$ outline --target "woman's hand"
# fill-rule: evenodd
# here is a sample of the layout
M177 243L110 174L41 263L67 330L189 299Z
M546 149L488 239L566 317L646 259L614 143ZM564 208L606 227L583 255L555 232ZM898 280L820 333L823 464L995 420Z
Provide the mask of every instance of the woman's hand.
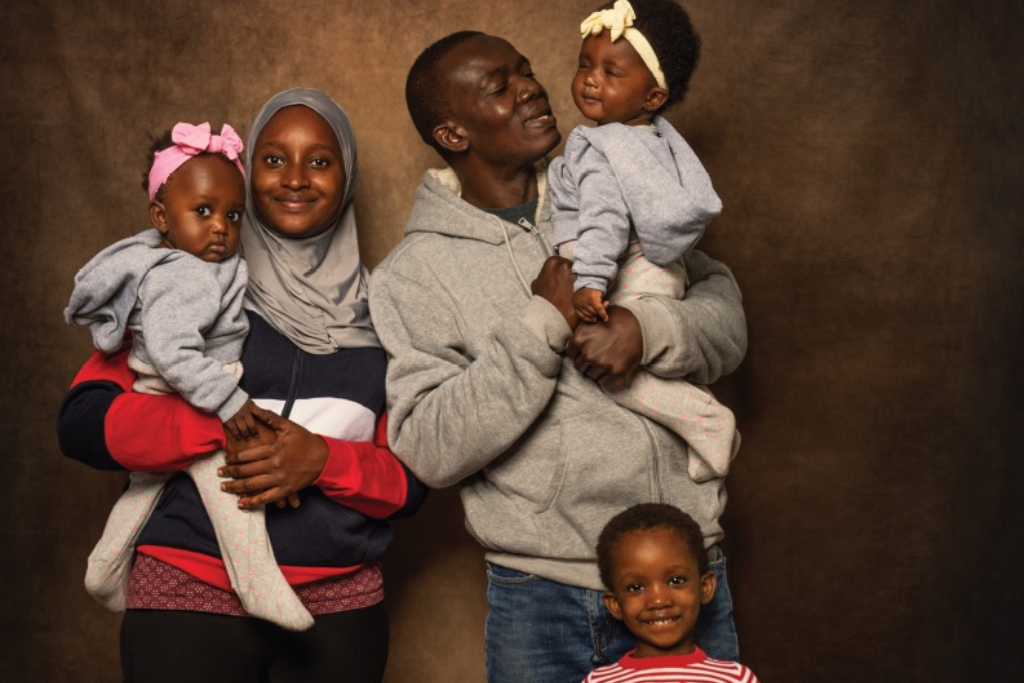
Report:
M234 479L221 485L222 490L240 495L239 508L250 509L272 503L283 506L286 500L295 508L298 504L297 492L310 485L320 476L330 454L324 440L303 427L272 412L257 407L253 412L257 419L271 429L276 438L271 442L261 437L259 444L252 447L251 442L233 443L229 437L226 460L228 464L220 470L219 475Z

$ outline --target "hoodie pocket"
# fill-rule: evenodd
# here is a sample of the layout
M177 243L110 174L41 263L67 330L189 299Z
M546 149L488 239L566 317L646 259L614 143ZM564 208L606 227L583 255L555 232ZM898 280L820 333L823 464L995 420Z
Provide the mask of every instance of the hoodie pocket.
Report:
M567 419L561 422L559 464L553 478L547 504L542 511L547 538L576 538L582 545L577 550L592 555L597 534L610 517L633 503L650 500L655 486L651 464L652 441L639 420L627 413L617 410Z

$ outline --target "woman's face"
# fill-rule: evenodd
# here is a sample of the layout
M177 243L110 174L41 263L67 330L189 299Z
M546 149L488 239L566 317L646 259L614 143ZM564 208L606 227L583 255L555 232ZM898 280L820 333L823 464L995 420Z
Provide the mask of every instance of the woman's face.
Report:
M334 131L324 118L306 106L294 105L285 108L274 114L258 135L252 154L251 190L255 209L270 229L285 237L297 239L315 236L329 227L340 211L346 182L342 152Z

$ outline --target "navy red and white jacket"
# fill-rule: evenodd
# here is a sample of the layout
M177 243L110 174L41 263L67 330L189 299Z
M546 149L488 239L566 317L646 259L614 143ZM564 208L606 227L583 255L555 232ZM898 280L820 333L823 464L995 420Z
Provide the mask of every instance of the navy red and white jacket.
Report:
M277 412L323 437L329 448L328 464L313 485L300 492L301 505L297 508L266 506L266 523L276 559L289 582L295 584L345 574L381 557L393 537L387 520L410 515L419 508L428 490L389 450L386 436L385 391L386 353L380 348L342 349L328 356L304 353L252 311L247 311L251 328L241 355L244 371L241 386L258 405ZM169 479L156 509L139 537L138 549L222 588L227 581L214 531L192 480L181 471L199 457L225 446L225 434L219 418L194 408L177 395L156 396L131 392L135 376L127 366L127 349L111 356L95 352L79 372L61 406L56 427L63 454L98 469L180 473Z

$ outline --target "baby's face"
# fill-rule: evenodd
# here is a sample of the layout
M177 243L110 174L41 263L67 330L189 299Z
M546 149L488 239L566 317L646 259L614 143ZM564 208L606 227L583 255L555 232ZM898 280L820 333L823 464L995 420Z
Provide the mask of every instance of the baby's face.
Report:
M151 215L154 224L163 235L162 246L183 250L207 262L217 262L228 258L236 253L239 243L241 226L245 205L245 183L243 175L234 164L219 154L203 154L192 158L173 172L162 189L162 201L151 203Z
M612 43L609 29L599 34L588 36L583 42L580 51L578 69L571 85L573 100L580 111L586 118L599 124L615 122L631 125L648 122L660 106L660 103L651 110L649 100L654 91L666 92L658 87L653 75L630 43L624 37Z
M715 574L710 572L700 575L698 562L680 536L671 529L658 528L631 532L622 539L612 553L613 585L604 597L605 605L616 619L622 620L637 639L636 657L691 654L694 650L693 636L701 605L709 603L715 591Z

